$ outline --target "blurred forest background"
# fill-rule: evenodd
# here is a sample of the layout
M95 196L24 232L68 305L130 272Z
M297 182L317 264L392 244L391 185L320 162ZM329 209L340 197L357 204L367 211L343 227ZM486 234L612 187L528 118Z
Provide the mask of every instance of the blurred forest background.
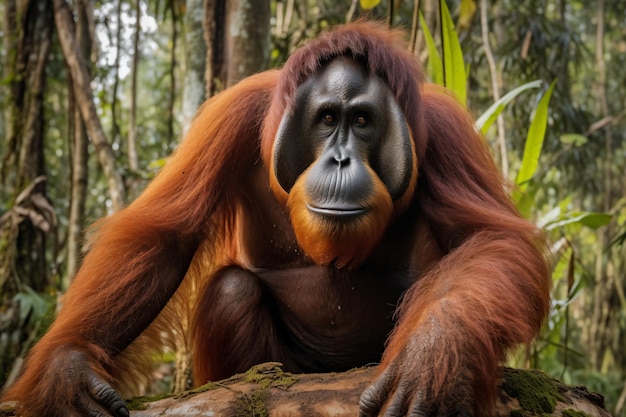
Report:
M255 72L280 65L297 46L326 27L363 17L380 19L407 31L407 45L428 66L430 53L421 26L426 24L441 49L439 0L93 0L4 0L0 5L2 15L0 149L0 385L15 378L27 350L48 326L60 299L80 263L85 227L134 199L167 160L199 105L208 97ZM477 118L503 95L532 81L540 80L513 99L486 135L501 168L513 182L520 167L530 122L542 96L556 80L547 115L547 128L537 170L525 187L522 211L550 234L555 262L553 309L543 333L531 349L511 356L511 365L538 367L570 384L584 385L607 396L607 406L616 415L626 416L626 196L626 0L447 0L467 66L467 104Z

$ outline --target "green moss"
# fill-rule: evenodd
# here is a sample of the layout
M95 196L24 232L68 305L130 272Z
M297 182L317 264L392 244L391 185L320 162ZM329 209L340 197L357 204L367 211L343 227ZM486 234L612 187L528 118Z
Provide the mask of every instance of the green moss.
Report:
M129 411L138 410L144 410L147 408L145 404L161 400L173 396L168 394L152 396L137 397L125 400L126 406Z
M572 409L566 409L562 411L562 413L563 417L590 417L590 415L581 411Z
M215 389L222 388L241 381L249 383L255 383L259 385L259 390L252 393L243 395L236 401L236 410L242 410L235 415L240 416L266 416L265 400L267 396L266 388L280 388L284 389L288 388L297 382L297 378L292 374L283 371L280 363L268 362L253 367L244 374L239 374L227 379L217 382L211 382L196 388L177 394L167 394L158 396L144 397L137 397L126 400L128 410L145 410L148 403L171 397L179 399Z
M224 383L209 382L209 383L193 389L176 394L167 394L152 396L137 397L128 399L125 400L128 410L144 410L147 408L145 404L169 398L175 398L177 399L195 395L196 394L224 387Z
M224 381L225 382L209 382L201 386L185 391L175 395L176 398L182 398L190 396L208 391L214 390L220 388L222 388L228 384Z
M297 378L292 374L283 371L280 363L270 362L254 366L250 370L245 373L243 380L246 382L250 382L258 384L262 388L281 388L285 389L288 388L297 382Z
M517 410L512 410L510 414L510 417L528 417L528 413L526 413L522 410L521 409Z
M557 401L563 400L560 391L563 386L559 381L550 377L541 371L535 370L530 370L508 369L503 382L502 387L506 393L512 397L517 398L522 408L519 412L523 415L534 414L540 415L553 413L555 409Z
M266 407L267 389L272 388L280 388L284 389L288 388L297 382L297 378L292 374L283 371L280 363L269 362L254 366L243 375L242 382L259 384L259 389L247 394L240 395L235 404L235 415L243 417L266 417L269 415Z
M248 394L242 394L236 401L234 406L235 416L240 417L268 417L268 413L265 402L266 402L267 394L266 390L262 389Z

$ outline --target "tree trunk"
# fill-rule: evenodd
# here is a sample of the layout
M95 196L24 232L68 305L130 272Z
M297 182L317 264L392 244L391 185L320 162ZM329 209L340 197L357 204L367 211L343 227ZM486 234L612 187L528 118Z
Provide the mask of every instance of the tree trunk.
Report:
M137 89L138 67L140 53L139 44L140 46L141 23L141 0L135 0L135 29L133 41L133 54L131 70L131 91L130 104L129 125L127 143L128 161L130 170L134 175L138 170L138 159L136 147L137 135L137 125L136 121L137 109Z
M44 95L46 84L45 70L50 51L53 27L52 8L48 2L8 0L5 4L5 13L3 33L5 52L3 69L9 92L3 102L6 118L4 152L0 177L0 201L4 201L6 210L0 217L0 307L0 385L14 377L19 369L22 357L32 341L38 334L41 316L35 310L36 292L44 292L50 285L56 253L56 215L46 195L44 155ZM51 244L51 260L45 256Z
M178 15L179 15L177 3L175 0L168 0L168 6L171 16L172 31L171 40L172 44L170 54L170 69L169 71L170 83L167 121L168 128L167 133L166 142L168 150L172 150L172 144L176 137L174 124L175 118L175 114L176 92L177 88L176 69L178 65L178 62L176 58L178 50Z
M85 125L81 117L80 112L73 99L76 95L73 91L70 79L70 99L72 103L70 109L72 116L70 120L72 133L70 146L71 154L71 189L70 206L68 222L67 255L64 289L68 285L78 268L81 257L81 249L83 241L82 234L84 226L88 179L88 139ZM92 41L88 15L92 9L86 4L86 0L77 0L76 4L76 40L77 46L84 58L89 59Z
M199 389L151 403L132 402L138 409L130 413L132 417L180 417L203 414L225 416L288 416L353 417L358 415L359 396L373 380L376 368L363 368L341 373L295 375L283 372L277 363L267 363L254 367L246 373L218 383L210 383ZM568 409L591 417L610 417L604 406L604 400L601 395L589 392L583 387L569 387L539 371L506 369L494 417L509 417L513 415L550 415L562 417Z
M254 367L248 372L217 383L210 383L198 389L159 400L137 398L128 402L132 417L186 417L192 415L213 415L223 417L248 416L286 416L353 417L358 415L359 396L373 379L376 368L363 368L341 373L295 375L283 372L277 363L267 363ZM584 415L588 417L611 417L604 407L603 396L589 392L583 387L568 387L539 371L506 369L494 417L509 417L513 415L537 415L561 417L565 415ZM7 407L0 406L0 417L13 416Z
M267 68L269 62L270 42L270 21L271 15L270 4L269 0L247 0L243 1L215 0L205 0L205 39L207 47L206 76L208 97L224 89L233 85L250 75L261 71Z
M125 194L125 188L121 175L118 171L115 155L104 132L95 106L90 84L90 79L86 64L76 44L73 27L73 18L66 0L54 0L54 13L57 31L63 52L72 80L77 102L91 140L96 150L100 164L107 179L112 207L114 211L120 210L124 206Z
M204 0L204 19L203 23L204 39L206 51L205 66L206 98L210 97L224 89L226 77L223 71L225 56L225 41L224 43L225 30L226 6L227 0ZM198 1L196 0L187 0L190 1Z
M226 18L226 32L228 36L225 38L226 44L225 50L226 62L226 87L230 87L250 75L266 69L269 61L270 45L270 19L271 15L270 4L269 0L242 0L240 1L227 1Z
M183 130L185 132L197 110L206 98L210 96L209 80L205 80L205 74L206 62L209 58L204 37L205 32L203 24L205 11L211 9L209 5L203 5L203 0L186 0L186 13L184 19L185 30L184 44L185 52L184 56L185 62L185 72L183 76L182 121Z
M118 94L120 78L120 65L122 46L122 4L124 0L117 0L116 19L117 26L115 36L115 50L114 71L115 77L112 89L111 110L111 135L110 137L111 143L115 144L119 140L120 134L120 128L118 120L118 113L117 109L118 103Z
M614 262L611 258L609 249L615 232L613 222L598 230L598 239L595 274L595 281L593 285L593 314L590 318L590 361L595 370L602 372L607 372L612 363L606 360L607 356L611 356L612 345L619 344L619 339L615 340L617 333L613 331L620 319L617 313L621 308L615 287L621 284L614 274ZM601 117L609 117L611 113L608 100L604 42L605 30L605 0L599 0L597 5L596 32L596 69L597 77L594 89L597 100L597 114ZM602 206L604 213L610 213L613 209L612 190L614 190L613 177L613 135L611 123L603 128L605 153L601 163L603 178L600 189L603 197Z

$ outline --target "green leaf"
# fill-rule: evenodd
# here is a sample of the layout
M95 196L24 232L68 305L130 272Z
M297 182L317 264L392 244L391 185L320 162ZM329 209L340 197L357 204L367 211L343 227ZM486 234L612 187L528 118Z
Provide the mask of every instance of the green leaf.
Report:
M574 212L570 213L567 213L556 220L545 225L545 229L549 231L568 225L573 225L577 224L596 229L606 225L610 222L613 216L607 213L585 212Z
M444 74L445 86L455 93L460 102L465 105L466 103L466 96L467 80L463 55L453 21L451 17L445 1L440 1L441 12L442 16L442 39Z
M561 143L566 144L570 144L576 147L584 146L587 142L588 144L588 140L585 136L578 134L563 134L560 138Z
M459 13L457 26L460 30L471 27L471 23L475 14L477 7L476 2L472 0L461 0L459 8Z
M163 168L167 162L169 158L158 158L160 159L153 160L148 164L147 169L150 170L159 170Z
M420 11L419 17L428 51L428 62L427 67L430 80L434 83L443 86L444 82L442 62L433 38L426 24L424 17Z
M563 217L563 213L567 211L571 205L573 197L571 194L560 201L550 210L546 213L540 216L536 223L538 227L543 228L547 225L559 220Z
M366 10L370 10L380 4L381 0L361 0L359 1L361 9Z
M20 317L23 321L30 315L32 314L34 319L37 320L43 318L47 313L50 303L50 299L43 296L43 295L36 292L31 288L25 285L22 290L16 294L14 298L19 302L20 308Z
M477 128L485 135L497 118L511 101L520 94L528 89L541 87L542 81L537 80L518 87L504 95L499 100L494 103L480 116L476 122Z
M580 222L584 226L595 229L605 226L611 221L613 217L611 214L603 213L587 213L581 217Z
M516 183L523 192L527 187L527 183L534 175L537 168L542 146L544 141L547 123L550 98L557 80L554 80L540 101L537 107L527 135L522 163L516 179Z

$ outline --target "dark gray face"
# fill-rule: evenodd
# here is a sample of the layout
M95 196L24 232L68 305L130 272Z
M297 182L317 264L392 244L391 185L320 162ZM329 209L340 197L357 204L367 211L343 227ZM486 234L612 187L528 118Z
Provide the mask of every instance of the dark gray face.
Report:
M305 187L308 209L323 216L355 216L367 211L366 201L373 193L374 183L371 170L377 175L386 187L393 200L400 198L410 183L413 166L412 162L411 138L404 117L388 87L379 77L367 73L359 63L347 57L333 59L298 88L294 110L283 117L276 137L274 157L274 166L276 178L283 189L288 193L302 173L310 167L305 180Z

